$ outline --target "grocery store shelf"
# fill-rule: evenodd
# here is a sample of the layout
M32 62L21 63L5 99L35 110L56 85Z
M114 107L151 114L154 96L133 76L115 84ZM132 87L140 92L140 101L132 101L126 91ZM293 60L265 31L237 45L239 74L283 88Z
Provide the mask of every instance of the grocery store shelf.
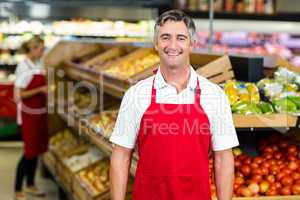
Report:
M74 122L71 127L75 130L77 131L78 135L83 137L85 138L91 143L95 145L104 153L108 156L111 156L112 150L112 144L102 135L107 135L104 133L98 133L88 126L86 121L85 120L79 121L76 117L69 115L65 113L58 114L64 121L68 122L71 120ZM132 165L130 169L130 173L133 177L135 174L137 164L137 160L138 160L136 152L133 154Z
M219 19L238 20L246 20L265 21L291 21L291 22L295 21L299 21L300 17L300 15L296 13L277 13L273 14L255 13L248 13L228 12L223 12L215 11L214 14L215 19ZM209 16L209 12L207 11L194 11L186 10L185 12L192 17L198 19L204 18L208 18Z
M100 84L102 79L100 74L97 73L93 71L88 70L82 67L69 64L68 65L65 69L65 71L69 78L80 81L88 81L97 85L99 85Z
M214 23L214 31L227 32L233 31L242 32L248 32L267 33L271 34L276 33L281 33L300 34L300 22L296 22L286 21L288 22L280 21L263 21L247 20L243 20L221 19L215 19L213 23ZM195 22L197 30L208 31L209 29L209 20L207 19L196 19Z

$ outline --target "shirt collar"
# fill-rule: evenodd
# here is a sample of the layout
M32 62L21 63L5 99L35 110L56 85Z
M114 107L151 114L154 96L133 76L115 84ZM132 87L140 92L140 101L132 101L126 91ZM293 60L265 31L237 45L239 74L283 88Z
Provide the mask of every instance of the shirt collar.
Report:
M170 85L164 80L164 79L162 75L159 67L156 74L154 84L155 89L162 89ZM189 79L187 87L191 89L191 90L195 90L195 89L197 85L197 78L198 76L196 72L193 68L194 67L190 66L190 79Z

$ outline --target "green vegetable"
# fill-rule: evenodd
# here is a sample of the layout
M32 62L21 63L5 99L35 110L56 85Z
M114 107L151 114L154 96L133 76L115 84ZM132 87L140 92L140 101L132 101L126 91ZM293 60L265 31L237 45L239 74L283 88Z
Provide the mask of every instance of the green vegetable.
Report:
M248 102L240 101L238 102L232 106L232 112L235 113L239 113L243 110L247 108L249 103Z
M262 114L262 110L255 104L250 104L249 106L249 110L254 114Z
M272 100L274 101L272 102L274 106L276 111L280 113L293 113L297 112L297 105L292 101L287 98L289 97L286 97L284 98Z
M289 96L288 99L294 103L295 105L296 103L297 108L300 109L300 97L298 96Z
M261 101L263 102L259 102L258 107L261 109L262 113L266 114L270 114L274 112L273 106L269 103L265 102Z

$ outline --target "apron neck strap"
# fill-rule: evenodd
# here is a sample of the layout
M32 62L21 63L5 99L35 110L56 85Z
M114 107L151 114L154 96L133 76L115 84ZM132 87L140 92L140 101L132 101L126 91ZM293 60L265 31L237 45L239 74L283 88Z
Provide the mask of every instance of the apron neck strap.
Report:
M200 101L201 91L199 84L199 80L197 77L197 83L195 91L195 103L200 105ZM156 103L156 89L154 88L155 82L155 80L156 76L154 76L152 84L151 93L151 104L154 103Z

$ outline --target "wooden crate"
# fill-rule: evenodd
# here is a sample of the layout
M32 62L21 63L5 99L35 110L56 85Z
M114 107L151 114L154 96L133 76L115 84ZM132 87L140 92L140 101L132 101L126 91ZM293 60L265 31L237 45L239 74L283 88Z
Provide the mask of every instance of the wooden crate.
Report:
M43 154L42 158L43 162L49 171L53 176L56 176L57 174L57 161L56 156L52 153L54 152L48 151L47 152Z
M233 114L233 118L234 124L236 128L249 128L249 127L254 128L271 127L269 128L284 127L295 127L297 124L297 118L298 117L287 114L279 114L259 115L245 115Z
M120 76L116 74L105 71L105 69L107 69L112 66L117 66L124 62L130 62L134 60L142 58L148 54L153 53L155 53L154 49L150 48L138 48L127 55L115 61L104 67L103 74L103 82L104 90L113 96L122 97L125 92L130 86L131 85L153 74L153 70L157 67L158 63L154 65L149 67L143 71L138 73L131 76Z
M198 73L202 76L217 84L223 83L227 81L228 80L234 79L234 74L230 60L228 56L223 56L221 57L212 57L216 59L197 69L197 73ZM205 55L202 56L206 57Z
M107 193L109 193L109 189L101 193L96 195L92 193L86 185L82 182L80 177L79 177L78 173L83 170L88 170L98 165L102 162L108 161L106 160L108 159L104 158L102 160L95 163L83 169L76 173L74 178L73 181L72 187L73 193L77 193L76 194L80 199L89 200L101 200L103 196L104 197L108 195Z
M60 183L64 189L67 193L72 193L72 183L75 176L75 173L70 170L63 162L59 161L58 160L57 167L57 176L59 180Z
M289 62L289 61L279 56L275 55L267 55L269 56L264 56L264 75L268 77L272 77L274 73L278 68L279 67L284 67L290 70L295 72L300 73L300 67L297 67Z
M296 195L292 196L268 196L252 197L234 197L233 200L300 200L300 196L299 195Z

